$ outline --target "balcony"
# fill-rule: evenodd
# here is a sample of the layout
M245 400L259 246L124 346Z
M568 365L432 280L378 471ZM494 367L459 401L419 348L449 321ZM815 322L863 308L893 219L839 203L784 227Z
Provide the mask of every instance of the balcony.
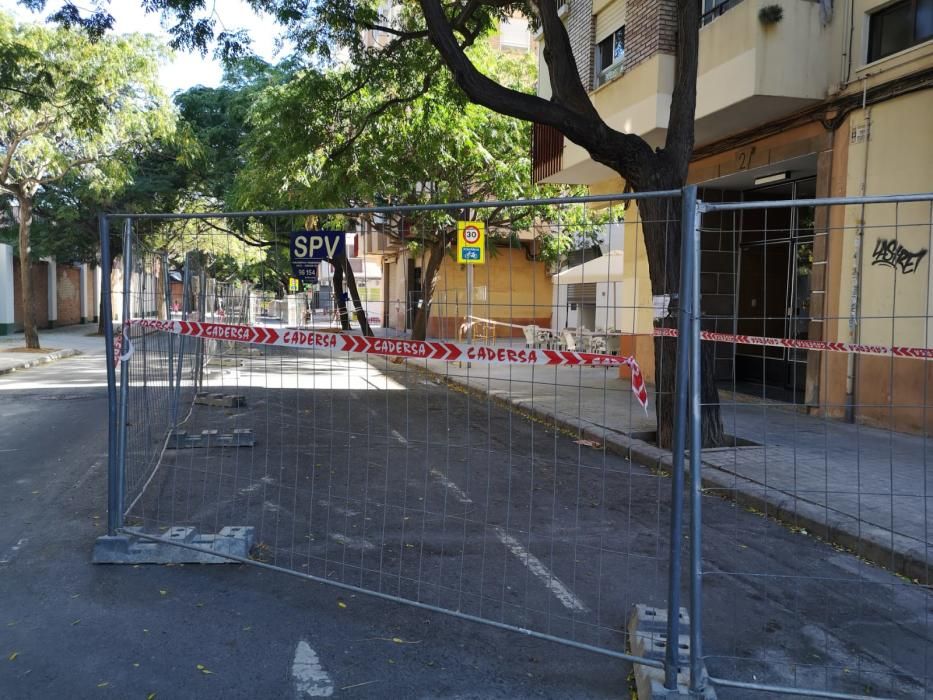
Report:
M532 137L532 177L534 183L538 183L560 171L564 142L563 134L552 127L538 124L534 124Z
M743 0L736 3L729 1L709 15L700 31L695 144L699 146L751 129L825 99L830 85L838 80L843 30L839 17L826 27L821 26L818 3L807 0ZM655 147L663 145L670 108L675 63L673 55L657 52L625 73L591 91L591 99L608 124L619 131L638 134ZM582 148L568 142L563 149L559 170L544 180L555 183L596 184L615 176L610 169L594 162ZM772 5L780 5L783 17L778 22L766 25L758 18L761 8Z

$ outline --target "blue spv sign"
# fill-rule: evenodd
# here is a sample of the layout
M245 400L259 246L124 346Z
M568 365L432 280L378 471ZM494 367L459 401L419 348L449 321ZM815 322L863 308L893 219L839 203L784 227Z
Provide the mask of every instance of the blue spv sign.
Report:
M337 231L315 230L290 232L290 260L294 276L306 283L316 284L318 280L318 269L320 261L327 260L333 260L345 254L345 233Z
M345 253L345 236L344 232L321 230L313 231L295 231L290 234L290 258L292 263L327 260L331 260Z

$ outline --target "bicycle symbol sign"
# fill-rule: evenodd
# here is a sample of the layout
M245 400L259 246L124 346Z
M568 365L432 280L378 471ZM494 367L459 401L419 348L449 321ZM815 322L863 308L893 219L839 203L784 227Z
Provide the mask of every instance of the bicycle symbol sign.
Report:
M461 264L485 264L485 221L457 221L458 230L457 245L457 262Z

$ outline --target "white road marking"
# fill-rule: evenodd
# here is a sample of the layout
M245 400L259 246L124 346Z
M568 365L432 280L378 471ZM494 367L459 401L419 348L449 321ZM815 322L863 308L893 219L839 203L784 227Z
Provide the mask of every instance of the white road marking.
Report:
M374 549L375 545L363 538L344 535L340 533L331 533L330 537L336 542L353 549L358 549L366 551Z
M532 554L501 528L497 527L493 529L499 539L535 576L539 578L569 611L582 613L587 612L586 606L549 570Z
M24 545L28 542L28 538L21 538L15 545L11 547L9 551L0 559L0 565L4 565L8 564L13 560Z
M473 503L467 494L454 483L445 477L441 472L436 469L431 469L430 473L437 481L451 492L455 499L464 504L471 504Z
M331 677L323 668L315 651L304 641L300 641L297 646L292 665L292 674L296 691L298 697L329 697L333 695L334 687Z
M394 430L391 430L392 434L401 444L405 445L409 444L408 443L407 439L402 436L398 431Z
M497 527L493 529L499 539L535 576L539 578L567 609L573 612L585 613L588 609L544 564L501 528ZM436 469L431 469L430 473L437 481L450 490L456 499L465 504L473 502L462 489Z

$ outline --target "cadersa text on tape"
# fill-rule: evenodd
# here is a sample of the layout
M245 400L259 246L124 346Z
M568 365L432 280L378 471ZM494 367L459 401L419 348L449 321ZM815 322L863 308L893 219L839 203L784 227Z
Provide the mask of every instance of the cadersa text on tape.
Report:
M282 344L287 345L310 347L331 348L337 347L338 335L333 333L327 333L300 331L287 331L282 334Z
M201 334L205 337L216 339L250 341L253 337L253 329L247 326L212 324L205 323L201 327Z
M524 363L536 363L538 359L538 354L533 350L528 351L524 350L516 350L505 348L496 348L480 346L469 346L466 351L466 356L468 360L495 362Z
M372 352L378 354L385 354L418 357L427 357L430 352L429 346L426 342L418 341L403 341L380 339L371 339L371 344Z

